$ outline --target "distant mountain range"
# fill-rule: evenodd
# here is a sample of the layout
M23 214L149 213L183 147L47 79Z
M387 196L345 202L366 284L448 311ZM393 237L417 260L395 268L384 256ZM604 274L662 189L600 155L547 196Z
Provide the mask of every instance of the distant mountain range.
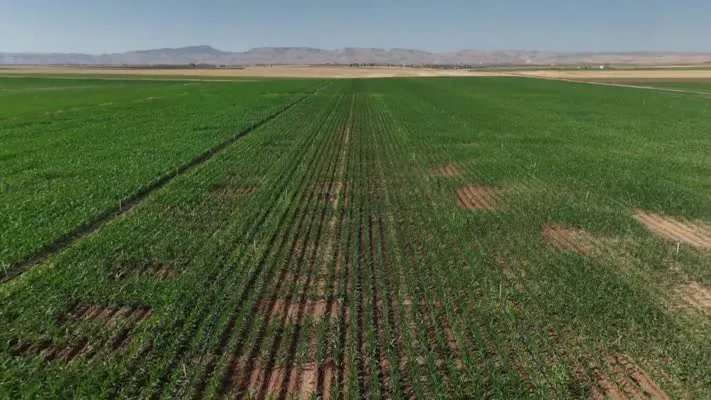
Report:
M245 52L225 52L209 46L191 46L189 47L156 49L97 55L76 53L0 53L0 65L176 65L199 64L229 65L288 64L306 64L311 65L332 64L447 65L546 65L617 64L657 65L711 64L711 53L637 52L568 52L463 50L455 52L437 53L408 49L350 48L332 50L298 47L268 47L251 49Z

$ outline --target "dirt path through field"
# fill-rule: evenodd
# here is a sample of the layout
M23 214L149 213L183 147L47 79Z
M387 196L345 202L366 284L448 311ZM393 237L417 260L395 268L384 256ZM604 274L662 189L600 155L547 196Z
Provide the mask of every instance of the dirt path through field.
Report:
M561 76L530 72L513 72L508 74L509 76L530 78L568 82L575 83L581 83L594 85L618 87L630 88L648 90L683 93L696 94L711 96L711 92L707 91L701 91L685 89L671 88L630 84L598 81L594 80L587 80L583 76L579 79L569 78L565 78ZM642 77L638 79L642 82L645 78ZM611 77L610 80L613 80L617 78ZM589 78L592 79L600 79L598 78ZM670 80L674 81L671 77Z

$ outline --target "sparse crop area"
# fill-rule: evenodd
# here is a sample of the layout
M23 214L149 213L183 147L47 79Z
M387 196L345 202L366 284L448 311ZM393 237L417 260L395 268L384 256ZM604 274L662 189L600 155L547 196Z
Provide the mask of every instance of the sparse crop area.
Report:
M357 399L361 398L642 399L710 398L711 390L711 110L705 95L510 77L314 81L202 82L16 78L0 79L0 245L5 273L0 289L0 398L193 398Z

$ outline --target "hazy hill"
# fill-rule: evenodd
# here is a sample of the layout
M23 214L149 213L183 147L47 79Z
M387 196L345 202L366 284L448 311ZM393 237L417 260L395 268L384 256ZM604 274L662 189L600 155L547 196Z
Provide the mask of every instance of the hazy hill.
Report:
M551 64L638 64L651 65L694 64L711 63L711 53L635 52L624 53L616 52L602 53L580 52L576 53L529 51L497 51L467 50L445 53L435 53L410 49L348 48L333 50L299 47L274 47L256 48L243 52L225 52L209 46L191 46L189 47L156 49L97 55L70 53L0 53L0 64L9 65L40 65L63 64L104 65L183 65L192 63L199 64L236 65L273 64L401 64L413 65L436 64L496 65Z

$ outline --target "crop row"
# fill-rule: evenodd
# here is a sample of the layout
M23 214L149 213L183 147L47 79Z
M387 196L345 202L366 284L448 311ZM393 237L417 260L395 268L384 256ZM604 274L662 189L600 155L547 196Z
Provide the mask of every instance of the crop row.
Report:
M53 249L91 224L124 207L128 203L203 155L302 97L320 86L321 82L282 82L278 87L273 83L187 84L181 83L147 84L143 82L124 81L123 86L107 81L88 81L83 83L86 89L78 89L66 95L66 86L58 86L52 91L38 93L30 91L33 97L26 97L24 92L0 95L0 100L22 104L31 110L35 103L42 103L41 112L15 113L12 117L0 119L0 216L0 260L6 272L19 269L43 252ZM93 102L80 108L73 107L72 102L87 97ZM51 87L56 81L48 79L44 84Z
M700 142L708 140L692 128L706 124L699 96L648 92L519 79L435 80L342 81L330 83L205 163L177 177L132 210L0 288L0 323L9 328L0 333L1 386L10 397L68 397L184 398L486 398L651 398L707 397L711 349L708 343L708 251L702 246L708 233L698 219L708 219L708 178L694 169L709 162L694 146L676 140L678 135ZM681 118L649 132L661 111L671 109ZM667 172L665 162L679 163L682 152L691 166ZM616 102L614 106L596 106L603 99ZM634 185L637 179L653 186Z

